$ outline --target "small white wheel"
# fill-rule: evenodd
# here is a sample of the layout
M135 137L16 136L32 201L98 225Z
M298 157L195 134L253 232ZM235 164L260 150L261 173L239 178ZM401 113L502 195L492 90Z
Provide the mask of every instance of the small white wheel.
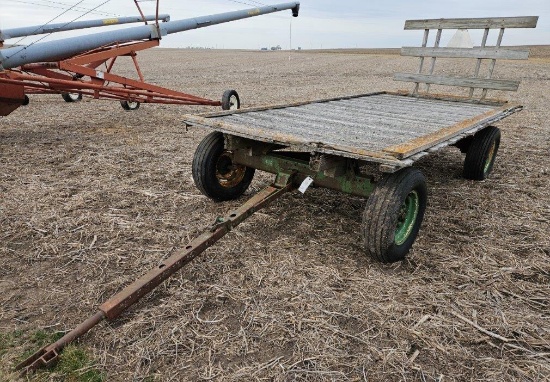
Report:
M225 110L235 110L240 109L240 99L238 93L234 90L228 90L224 92L222 99L222 109Z
M131 101L123 100L125 101L120 101L120 103L123 109L129 111L133 111L139 109L140 105L141 104L137 101Z
M70 103L75 102L82 100L82 94L80 93L61 93L62 97L65 101Z

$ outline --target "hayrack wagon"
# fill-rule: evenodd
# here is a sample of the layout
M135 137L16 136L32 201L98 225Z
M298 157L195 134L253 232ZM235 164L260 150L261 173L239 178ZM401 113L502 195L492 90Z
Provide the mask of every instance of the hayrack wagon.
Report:
M420 57L420 70L414 74L396 74L395 79L415 83L411 92L380 92L299 103L235 110L199 115L188 115L183 118L187 124L214 130L198 145L192 164L193 177L199 191L217 201L236 199L245 193L257 169L277 175L274 182L235 210L218 219L202 234L158 264L147 273L102 304L94 314L56 342L41 349L17 367L27 371L55 363L63 347L85 333L104 319L114 320L138 300L223 237L244 220L277 198L297 188L303 192L311 185L328 188L367 198L362 230L367 254L385 263L404 259L413 244L420 228L427 202L426 182L422 173L413 166L419 159L452 144L465 153L464 178L484 181L492 170L500 143L500 131L494 124L506 117L521 110L523 106L485 97L488 90L516 91L520 82L491 78L496 59L527 59L529 51L500 48L505 28L535 28L538 17L506 18L415 20L407 21L404 28L425 30L422 48L402 48L402 54ZM477 29L484 30L481 48L440 48L442 29ZM476 60L474 77L452 77L433 74L437 58L472 58ZM430 93L430 85L467 87L469 95L461 96ZM500 29L496 47L485 46L490 29ZM436 29L435 46L427 48L430 29ZM488 75L480 76L482 60L488 60ZM430 62L428 70L423 73L427 58Z
M278 175L274 187L283 187L290 183L305 189L310 184L368 198L363 217L363 233L366 252L376 259L385 262L402 260L410 249L420 228L427 202L426 182L421 172L412 167L417 160L450 145L456 146L465 154L464 178L483 181L492 170L499 146L501 134L495 123L521 110L523 106L487 98L488 90L516 91L520 82L492 78L496 59L528 59L528 50L514 50L500 48L505 28L535 28L538 17L510 17L506 18L416 20L407 21L404 29L425 30L422 47L402 47L402 55L420 57L420 70L415 74L395 73L394 80L414 82L411 92L381 92L300 103L246 109L184 117L186 123L215 130L200 143L195 154L192 171L196 185L205 195L217 200L236 199L248 188L256 169ZM442 29L484 29L481 48L439 48ZM474 77L456 77L433 75L437 58L472 58L476 60ZM434 84L469 88L468 95L430 94L430 86ZM490 29L500 29L496 47L486 46ZM434 47L427 47L430 29L437 29ZM488 73L482 76L480 72L482 60L488 60Z

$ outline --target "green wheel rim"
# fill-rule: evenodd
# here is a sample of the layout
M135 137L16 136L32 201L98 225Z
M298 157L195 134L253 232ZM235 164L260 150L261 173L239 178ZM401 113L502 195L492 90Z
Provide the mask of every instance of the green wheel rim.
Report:
M397 227L395 232L395 236L394 241L396 245L402 245L408 239L412 232L416 221L418 216L420 204L420 198L418 192L413 190L407 196L405 200L400 209L398 218Z
M495 155L496 149L496 141L493 141L493 142L489 150L489 152L486 161L484 165L484 173L488 173L489 170L491 166Z

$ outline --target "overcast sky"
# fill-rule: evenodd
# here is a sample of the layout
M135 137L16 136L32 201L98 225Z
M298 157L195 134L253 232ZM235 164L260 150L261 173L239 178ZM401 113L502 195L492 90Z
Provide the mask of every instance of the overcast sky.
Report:
M504 45L521 45L550 44L550 0L387 0L383 1L347 0L302 0L300 17L292 19L290 10L163 37L161 47L195 47L256 49L279 45L288 50L292 29L292 48L301 47L305 49L332 48L357 48L398 47L405 45L419 45L422 31L403 31L404 20L409 19L471 17L540 16L537 29L508 29L504 37ZM43 24L57 16L71 6L80 2L78 10L71 10L54 21L58 23L72 20L108 0L0 0L0 29ZM258 5L282 3L286 1L218 0L160 0L161 12L170 14L173 20L249 8ZM85 15L81 20L120 16L129 16L137 14L133 0L110 0L95 12ZM145 13L154 14L155 1L141 1ZM481 32L472 32L473 43L480 44ZM443 32L442 41L443 46L452 36L453 32ZM494 31L488 42L494 44L498 33ZM49 37L45 41L59 38L61 34ZM31 37L20 43L25 44L33 42Z

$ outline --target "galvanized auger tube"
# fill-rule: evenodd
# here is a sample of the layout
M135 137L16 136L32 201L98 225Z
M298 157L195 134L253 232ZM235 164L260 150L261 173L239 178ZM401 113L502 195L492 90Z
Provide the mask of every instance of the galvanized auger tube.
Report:
M0 50L0 70L15 68L26 64L61 60L75 55L84 52L117 42L154 39L158 39L166 35L210 26L290 9L294 17L298 17L300 2L290 2L255 8L187 19L166 22L158 26L150 25L135 27L119 30L99 33L47 42L9 48Z
M85 29L89 28L142 22L147 21L156 21L156 15L147 15L144 19L140 16L118 17L103 19L90 20L65 23L50 24L44 25L23 27L0 30L0 42L13 38L61 32L65 31ZM158 21L167 22L170 20L170 16L167 14L161 14Z

